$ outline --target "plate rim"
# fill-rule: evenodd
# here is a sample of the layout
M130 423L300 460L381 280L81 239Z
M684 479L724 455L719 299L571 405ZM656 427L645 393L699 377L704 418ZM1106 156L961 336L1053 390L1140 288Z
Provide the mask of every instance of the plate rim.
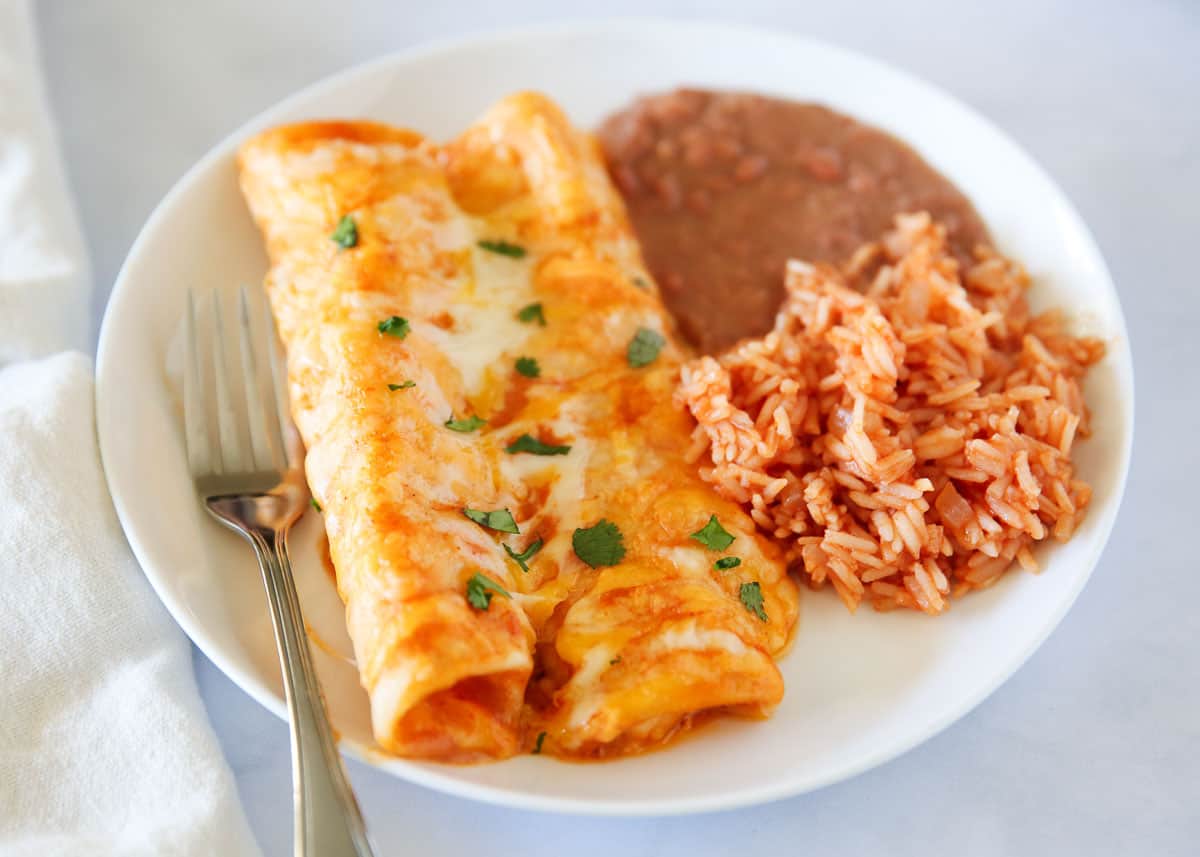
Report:
M106 426L111 422L104 392L120 349L114 347L112 330L129 287L129 270L163 220L213 166L235 152L238 144L256 130L268 127L299 104L388 66L417 62L447 52L478 49L516 40L627 33L663 29L729 33L788 44L791 48L815 47L896 79L967 114L995 138L1007 145L1053 194L1098 272L1097 286L1108 292L1115 310L1110 347L1115 366L1128 373L1128 403L1125 407L1120 472L1114 484L1114 501L1100 520L1093 546L1072 589L1025 648L1015 651L990 681L920 729L910 729L886 748L825 770L824 774L784 778L775 783L714 796L658 799L654 801L543 796L462 780L425 763L387 757L350 741L340 741L341 753L412 783L455 796L522 810L614 817L671 816L725 811L773 802L823 788L892 761L934 737L972 711L1014 675L1058 627L1090 579L1110 539L1126 493L1135 427L1135 376L1127 322L1110 269L1090 229L1061 187L1031 155L987 116L939 86L879 58L797 31L734 23L711 18L681 20L665 16L622 16L578 21L562 21L492 29L477 29L458 35L434 39L363 61L318 79L255 114L211 146L171 187L154 207L123 260L106 303L97 343L94 399L98 445L106 482L121 527L144 576L176 623L213 664L264 708L288 723L287 703L256 677L229 660L184 603L172 595L165 578L154 571L138 532Z

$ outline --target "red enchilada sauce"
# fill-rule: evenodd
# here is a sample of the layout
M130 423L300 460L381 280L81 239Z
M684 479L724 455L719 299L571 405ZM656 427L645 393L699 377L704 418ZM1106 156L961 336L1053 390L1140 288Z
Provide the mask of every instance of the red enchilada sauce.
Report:
M908 146L883 132L821 106L753 95L681 89L670 93L645 97L607 119L597 132L614 181L623 196L647 263L683 335L701 351L711 353L770 330L783 296L784 267L788 258L833 262L845 261L861 244L878 239L899 212L927 211L947 227L951 246L964 257L977 243L989 241L987 231L968 199Z

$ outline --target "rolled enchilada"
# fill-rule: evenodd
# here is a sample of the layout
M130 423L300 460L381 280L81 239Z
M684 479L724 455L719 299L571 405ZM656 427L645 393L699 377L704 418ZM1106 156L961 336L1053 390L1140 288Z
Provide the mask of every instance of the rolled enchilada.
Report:
M399 755L458 762L509 756L526 748L576 757L632 752L660 742L706 711L765 714L783 695L773 656L785 646L796 615L796 591L774 546L757 535L750 517L705 486L686 459L691 420L672 400L682 355L594 143L542 96L520 93L501 102L459 138L441 147L413 133L367 122L307 123L276 129L249 140L240 153L241 185L271 257L266 287L286 350L293 416L307 448L306 477L321 506L361 678L370 699L374 734L382 747Z

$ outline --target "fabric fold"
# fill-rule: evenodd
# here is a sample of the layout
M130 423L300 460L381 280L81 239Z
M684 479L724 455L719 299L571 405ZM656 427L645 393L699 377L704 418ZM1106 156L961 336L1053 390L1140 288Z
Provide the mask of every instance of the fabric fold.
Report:
M0 0L0 487L0 852L8 857L55 855L224 855L242 857L258 853L238 801L234 780L208 723L193 679L188 643L156 599L126 545L107 490L95 435L93 370L90 359L74 350L86 347L89 285L86 255L60 162L38 69L30 4L22 0Z

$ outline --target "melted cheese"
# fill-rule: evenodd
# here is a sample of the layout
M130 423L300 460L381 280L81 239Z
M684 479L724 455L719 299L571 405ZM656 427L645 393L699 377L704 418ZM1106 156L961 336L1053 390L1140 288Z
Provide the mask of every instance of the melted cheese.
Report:
M531 254L519 260L479 248L476 241L489 239L486 227L473 223L475 240L470 247L472 274L448 302L439 305L453 315L453 325L447 330L433 324L423 324L420 331L446 353L453 356L469 398L477 395L483 386L488 370L505 371L502 360L505 354L517 353L530 332L530 325L517 320L519 309L534 301L531 275L534 261Z
M652 650L657 652L698 651L717 650L739 656L748 653L749 649L741 638L726 629L706 629L699 627L694 621L670 628L656 638Z

